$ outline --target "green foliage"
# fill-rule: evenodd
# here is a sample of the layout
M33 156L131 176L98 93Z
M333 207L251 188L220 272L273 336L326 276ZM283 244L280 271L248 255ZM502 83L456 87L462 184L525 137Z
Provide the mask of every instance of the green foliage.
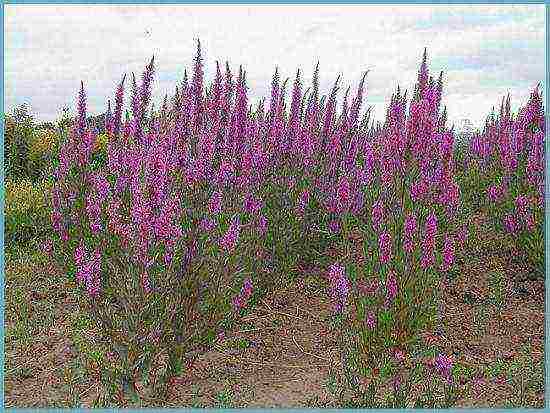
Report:
M50 221L51 208L50 199L50 183L46 181L35 183L27 179L16 181L9 179L6 181L5 216L5 238L6 244L11 246L27 244L34 240L41 240L51 232Z
M65 133L64 128L68 126L66 120L61 119L57 128L51 124L37 125L25 104L14 109L13 113L6 115L5 124L4 146L5 150L5 168L7 178L14 180L29 180L37 182L50 176L52 162L57 155L59 135Z

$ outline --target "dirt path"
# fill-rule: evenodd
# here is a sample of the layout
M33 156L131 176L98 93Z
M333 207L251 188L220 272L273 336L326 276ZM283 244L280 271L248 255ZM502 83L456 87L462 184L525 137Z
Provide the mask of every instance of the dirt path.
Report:
M197 357L192 374L185 382L175 388L169 400L169 406L185 405L194 402L204 406L215 405L258 407L286 407L306 405L313 396L320 396L325 403L330 399L324 390L325 380L334 361L338 359L337 348L324 320L329 314L329 304L319 297L318 290L304 294L304 286L301 290L295 286L271 296L254 309L253 313L246 317L238 330L229 333L218 341L214 349ZM188 392L194 385L200 394L194 396Z

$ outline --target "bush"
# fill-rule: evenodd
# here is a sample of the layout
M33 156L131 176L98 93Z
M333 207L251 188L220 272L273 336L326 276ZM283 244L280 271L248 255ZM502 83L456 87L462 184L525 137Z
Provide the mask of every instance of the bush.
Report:
M443 74L435 81L429 74L425 54L412 97L398 90L393 94L384 124L371 124L368 110L360 121L365 75L350 103L346 92L341 112L336 110L338 79L328 96L319 97L318 67L315 71L311 93L303 93L299 71L292 85L290 107L286 106L286 81L281 84L277 70L273 78L269 108L248 106L246 74L241 67L235 80L227 63L224 76L218 66L210 87L203 86L203 65L199 46L190 83L186 77L170 102L166 97L159 113L148 111L155 61L148 63L139 85L132 74L131 114L122 119L125 76L117 87L113 112L109 101L104 135L99 136L86 122L86 98L83 83L78 96L78 114L70 134L62 139L55 165L52 198L55 241L54 256L76 282L84 304L105 340L105 351L112 356L103 365L103 378L112 395L143 397L143 389L165 391L172 378L182 372L184 356L194 342L211 340L218 328L238 320L262 294L296 276L303 261L317 263L328 277L347 376L368 375L373 368L392 370L383 357L392 351L406 349L423 329L435 327L438 320L436 305L441 276L455 272L455 252L465 244L469 232L455 170L453 131L446 126L446 113L441 109ZM449 360L442 356L440 369L447 378Z
M29 180L25 180L15 181L8 179L6 183L5 216L5 240L8 247L26 244L36 239L44 239L51 231L50 217L51 211L51 202L49 196L51 186L49 182L43 181L35 184Z
M537 87L532 93L526 105L515 114L511 113L509 97L503 101L498 115L492 114L487 120L484 130L472 138L470 151L472 160L464 173L470 183L470 194L481 199L480 207L488 214L492 221L495 229L511 238L540 276L544 276L544 175L545 171L544 156L545 121L541 95Z

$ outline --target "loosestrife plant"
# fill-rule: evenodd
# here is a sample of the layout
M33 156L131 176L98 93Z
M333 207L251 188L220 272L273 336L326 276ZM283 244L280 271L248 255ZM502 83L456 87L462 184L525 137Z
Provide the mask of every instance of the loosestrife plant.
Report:
M526 105L520 108L516 114L511 112L509 96L503 100L498 115L494 113L487 118L484 129L472 137L470 144L470 161L464 174L472 177L471 181L478 182L477 192L484 195L482 205L491 218L496 229L506 233L512 239L538 272L542 275L544 266L544 179L545 167L544 161L545 115L542 96L537 86L532 92Z
M335 127L326 129L324 157L316 191L324 208L322 221L326 222L328 230L335 234L335 243L341 254L337 262L330 267L329 277L333 287L334 309L343 319L342 329L351 333L345 343L350 343L361 374L367 374L376 367L382 353L394 348L405 348L413 342L421 330L434 326L436 319L436 298L441 286L441 276L454 268L455 250L461 241L458 211L461 203L461 193L455 178L453 151L453 132L446 127L446 113L441 108L443 84L442 73L437 81L429 76L425 54L411 101L399 88L392 97L384 123L365 130L355 123L355 114L361 99L361 89L348 111L345 98L343 110ZM328 115L332 109L325 111L325 125L331 121Z
M270 96L255 106L249 105L246 73L241 66L235 76L227 62L223 70L218 63L213 81L206 86L199 42L190 79L186 74L172 97L166 96L157 111L150 105L154 77L154 58L146 67L140 80L124 76L116 89L113 107L109 101L102 138L87 123L85 88L81 84L74 127L61 146L54 174L52 223L55 241L53 253L71 276L81 294L82 305L90 311L111 357L102 374L113 394L123 391L144 398L143 388L165 390L173 377L181 373L189 347L221 327L223 319L237 320L259 295L299 274L303 263L316 265L327 277L334 313L339 317L343 352L353 351L359 374L367 374L387 350L407 347L421 330L433 325L436 313L435 299L441 288L441 276L454 270L456 255L468 237L460 214L461 192L456 180L453 131L446 126L446 110L442 110L443 72L436 81L429 74L425 53L412 96L398 88L392 97L383 123L371 121L370 110L362 111L367 73L363 75L355 92L348 88L338 109L339 77L327 96L320 96L318 64L314 71L312 86L304 90L299 70L291 83L274 73ZM528 220L533 207L528 198L515 198L516 209ZM131 87L128 109L123 104L127 86Z

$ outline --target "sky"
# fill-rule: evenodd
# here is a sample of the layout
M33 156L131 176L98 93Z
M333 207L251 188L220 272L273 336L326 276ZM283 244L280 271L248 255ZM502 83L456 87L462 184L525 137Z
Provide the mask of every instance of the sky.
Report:
M107 99L113 99L116 86L124 73L140 75L151 56L155 55L156 73L153 95L157 103L166 94L173 95L176 85L182 80L184 68L191 69L198 38L201 42L207 81L215 74L215 61L229 62L234 74L242 64L246 72L251 102L270 94L271 79L276 66L283 77L293 78L298 68L307 87L310 83L315 63L320 62L320 89L327 94L340 73L342 89L356 87L364 71L369 70L366 83L366 105L372 105L376 119L382 118L392 93L400 85L402 89L413 89L424 48L428 51L429 67L435 78L443 69L445 84L443 102L447 107L449 121L458 125L465 117L479 128L493 106L499 106L502 96L511 93L512 109L524 104L531 91L545 76L545 5L394 5L181 5L5 5L4 36L4 105L8 113L17 105L26 103L37 121L50 121L58 118L64 105L74 111L80 80L84 81L88 97L89 113L98 114L106 110Z

